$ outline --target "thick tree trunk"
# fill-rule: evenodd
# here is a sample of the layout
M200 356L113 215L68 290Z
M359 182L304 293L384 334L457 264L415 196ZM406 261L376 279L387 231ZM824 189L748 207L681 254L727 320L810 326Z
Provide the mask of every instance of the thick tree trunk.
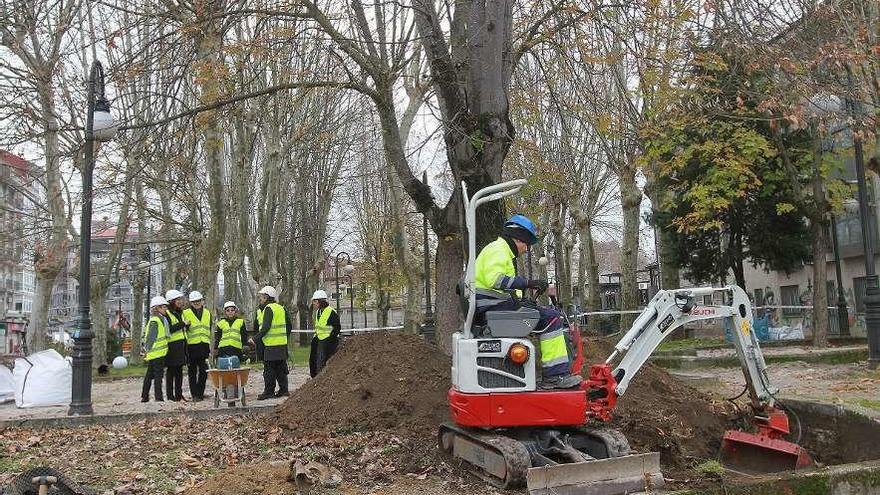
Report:
M434 268L435 272L437 293L436 298L436 329L437 343L446 353L451 355L451 337L454 332L459 331L463 319L459 309L459 297L456 293L456 286L461 278L465 261L465 254L461 244L461 236L454 234L438 236L438 245Z
M826 258L828 230L827 216L829 209L825 199L824 183L821 170L822 154L821 141L817 136L813 141L813 165L812 192L816 210L811 219L811 226L813 242L813 292L812 296L813 342L814 347L825 347L829 344L827 338L829 322L828 316L827 283L827 269Z
M30 319L27 327L26 342L30 353L37 352L46 349L46 337L48 330L48 314L50 306L52 288L59 273L64 269L68 244L67 229L69 224L65 213L61 180L59 152L59 125L56 115L54 97L50 81L40 81L38 90L40 102L45 122L43 150L45 155L45 183L51 226L46 244L38 243L35 252L35 273L36 291ZM53 74L53 70L47 68L46 74Z
M144 295L145 281L144 276L139 272L135 277L133 283L133 294L132 305L133 303L131 322L131 351L129 359L130 364L137 365L143 361L140 355L140 349L144 320Z
M48 312L50 308L52 289L54 285L55 279L45 276L41 277L38 275L35 281L35 293L32 308L31 318L27 328L26 342L27 350L29 354L47 349ZM38 325L37 321L46 321L45 325ZM44 318L39 315L46 315Z
M657 245L658 243L661 284L661 288L667 290L679 288L681 284L679 269L673 261L674 257L674 249L673 236L668 227L661 225L658 229L659 235Z
M91 325L94 336L92 343L92 350L93 354L92 367L97 368L101 365L108 365L107 356L108 352L107 341L109 329L109 322L106 309L106 296L108 286L100 280L102 277L93 276L91 282L91 291L89 301L91 309L90 313Z
M818 347L827 347L828 343L827 337L829 321L828 317L827 284L827 265L825 260L827 246L825 222L814 223L813 234L813 287L812 294L813 346Z
M585 304L582 307L584 311L597 311L601 310L601 304L599 292L599 273L595 255L595 248L591 230L591 222L583 222L579 224L580 252L580 258L579 262L580 270L586 272L586 277L582 278L581 290L586 292ZM590 317L587 319L589 331L599 334L598 317Z
M639 244L640 210L642 194L635 182L635 168L628 168L619 176L621 200L623 213L623 236L621 266L621 310L636 310L639 304L637 276ZM631 325L635 318L635 314L622 314L621 319L621 329L628 329Z

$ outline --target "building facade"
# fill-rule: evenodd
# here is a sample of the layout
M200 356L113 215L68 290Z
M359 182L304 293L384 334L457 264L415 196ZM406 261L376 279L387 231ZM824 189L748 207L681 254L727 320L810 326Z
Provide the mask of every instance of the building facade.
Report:
M0 149L0 353L21 353L28 319L33 308L35 288L35 274L33 266L33 240L26 236L24 230L34 211L34 205L42 197L40 184L37 179L41 173L41 169L19 156Z

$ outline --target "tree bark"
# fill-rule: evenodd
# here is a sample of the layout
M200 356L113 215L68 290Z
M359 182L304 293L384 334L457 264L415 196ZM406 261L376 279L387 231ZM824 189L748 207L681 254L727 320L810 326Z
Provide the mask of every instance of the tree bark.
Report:
M90 316L93 334L92 347L93 356L92 363L92 367L96 369L101 365L108 365L107 356L107 340L109 329L109 322L106 310L106 297L108 286L103 280L102 276L93 276L91 282L91 291L89 299L89 303L91 307Z
M599 273L595 255L595 247L591 229L591 222L585 221L579 224L580 253L579 266L581 272L586 271L586 277L581 279L582 292L586 289L587 295L582 311L597 311L601 310L601 304L599 290ZM588 326L588 330L597 334L599 333L598 318L594 317L587 318Z
M813 244L813 291L812 295L813 347L828 347L828 329L829 325L827 291L827 270L826 255L828 243L828 213L830 209L825 198L824 184L822 172L822 145L821 138L817 136L813 139L812 196L816 204L810 223L812 232Z
M619 175L621 201L623 213L623 236L621 266L621 310L636 310L639 304L637 274L638 265L640 214L640 209L642 194L635 182L635 168L627 167L625 171ZM635 314L621 314L621 329L628 329L635 318Z
M460 236L455 234L450 234L438 237L438 247L434 266L437 291L436 333L438 345L448 354L452 354L452 334L460 329L462 319L459 309L459 297L456 293L456 286L462 276L462 268L465 262L465 255Z

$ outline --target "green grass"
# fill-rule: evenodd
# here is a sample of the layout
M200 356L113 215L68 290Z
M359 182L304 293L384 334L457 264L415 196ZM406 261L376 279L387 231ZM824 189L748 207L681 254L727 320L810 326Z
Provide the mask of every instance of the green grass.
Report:
M709 460L695 466L695 470L705 475L715 476L719 477L723 475L725 470L718 460Z
M880 400L864 399L859 399L857 402L858 405L865 408L880 411Z

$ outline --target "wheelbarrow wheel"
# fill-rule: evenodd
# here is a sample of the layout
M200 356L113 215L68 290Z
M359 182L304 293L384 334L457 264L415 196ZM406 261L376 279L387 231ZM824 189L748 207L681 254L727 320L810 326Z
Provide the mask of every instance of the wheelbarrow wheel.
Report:
M219 408L220 403L219 394L219 393L216 389L214 395L214 406L215 408Z

